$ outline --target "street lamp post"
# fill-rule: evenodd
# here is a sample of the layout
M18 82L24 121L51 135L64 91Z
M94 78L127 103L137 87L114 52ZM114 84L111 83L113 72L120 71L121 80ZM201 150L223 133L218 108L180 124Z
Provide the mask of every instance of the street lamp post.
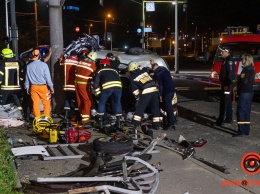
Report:
M34 2L35 19L35 24L36 38L36 44L38 47L38 15L37 4L36 0Z
M8 6L9 0L5 0L5 4L6 16L6 37L8 38L6 42L7 46L8 49L9 47L9 37L10 39L9 34L9 28L8 13Z
M182 1L174 0L176 1L167 0L169 1L163 0L143 0L142 17L142 48L145 48L145 44L144 40L145 34L144 30L145 26L145 11L144 13L145 4L146 2L150 2L167 3L171 3L175 5L175 53L174 51L175 59L175 73L179 73L178 60L178 3L186 3L186 1Z
M105 18L105 23L104 21L105 25L105 34L104 36L105 40L105 47L106 49L107 37L107 17L110 18L111 16L111 14L108 14Z

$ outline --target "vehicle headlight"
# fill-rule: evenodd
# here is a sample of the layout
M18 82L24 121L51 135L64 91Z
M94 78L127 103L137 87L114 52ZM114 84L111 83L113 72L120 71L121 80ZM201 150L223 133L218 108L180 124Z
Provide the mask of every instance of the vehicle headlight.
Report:
M215 78L219 79L219 74L215 71L214 70L211 74L211 78Z
M260 73L256 73L255 75L255 79L260 79Z

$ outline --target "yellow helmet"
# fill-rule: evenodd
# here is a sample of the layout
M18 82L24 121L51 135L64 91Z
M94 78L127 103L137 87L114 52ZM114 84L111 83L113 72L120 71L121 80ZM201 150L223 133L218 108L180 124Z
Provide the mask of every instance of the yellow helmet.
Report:
M1 55L5 58L13 58L14 56L13 51L12 50L8 48L4 48L2 51Z
M130 63L129 61L128 70L131 71L132 71L138 68L139 66L137 62L131 61Z
M91 60L95 61L97 58L97 53L95 52L91 52L87 55Z

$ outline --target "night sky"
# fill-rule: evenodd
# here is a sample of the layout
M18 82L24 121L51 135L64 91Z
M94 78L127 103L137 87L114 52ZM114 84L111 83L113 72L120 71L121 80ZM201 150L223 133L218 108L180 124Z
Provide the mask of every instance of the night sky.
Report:
M66 6L71 5L80 7L80 12L69 12L63 11L63 20L65 42L73 40L78 34L75 35L74 27L79 26L81 27L81 34L88 31L88 25L93 22L93 27L91 28L91 32L99 34L104 33L104 19L108 12L112 14L113 20L108 20L108 31L117 32L121 37L121 39L132 41L131 37L139 41L140 37L136 37L137 33L136 32L137 28L140 28L140 23L142 19L142 6L130 0L103 0L104 5L100 6L100 0L66 0L64 5ZM197 33L202 34L214 32L221 32L228 26L248 26L251 32L256 32L256 27L260 22L259 10L260 8L260 0L188 0L187 4L188 4L187 12L183 12L183 4L179 5L178 13L179 21L179 29L190 34L194 34L195 28L197 25ZM175 17L175 7L170 3L155 3L155 12L146 13L146 24L152 25L153 32L158 34L159 37L163 37L169 27L171 32L174 32ZM34 15L29 15L17 14L17 24L20 30L34 31ZM39 21L41 25L48 25L48 15L47 0L37 0L38 8ZM16 0L16 12L27 12L34 13L33 3L29 3L24 0ZM1 13L0 20L3 26L5 26L5 11L4 6L1 6ZM0 0L2 5L4 5L4 0ZM69 34L65 34L69 32L74 34L75 36ZM134 0L141 3L141 0ZM128 35L123 35L127 32L128 30Z

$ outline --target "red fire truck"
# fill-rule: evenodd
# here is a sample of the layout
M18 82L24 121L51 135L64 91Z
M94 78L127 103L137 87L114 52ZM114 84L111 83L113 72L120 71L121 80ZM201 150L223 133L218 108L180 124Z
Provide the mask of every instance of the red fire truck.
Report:
M236 69L235 73L240 74L242 70L242 65L241 56L246 53L252 55L254 59L255 73L255 81L254 90L259 90L260 92L260 34L241 34L237 35L230 35L222 36L220 39L220 47L225 46L226 46L230 47L233 54L233 58L236 65ZM220 49L217 49L216 54L213 61L213 66L210 78L212 83L219 83L219 75L222 62L223 64L223 59L220 54Z

